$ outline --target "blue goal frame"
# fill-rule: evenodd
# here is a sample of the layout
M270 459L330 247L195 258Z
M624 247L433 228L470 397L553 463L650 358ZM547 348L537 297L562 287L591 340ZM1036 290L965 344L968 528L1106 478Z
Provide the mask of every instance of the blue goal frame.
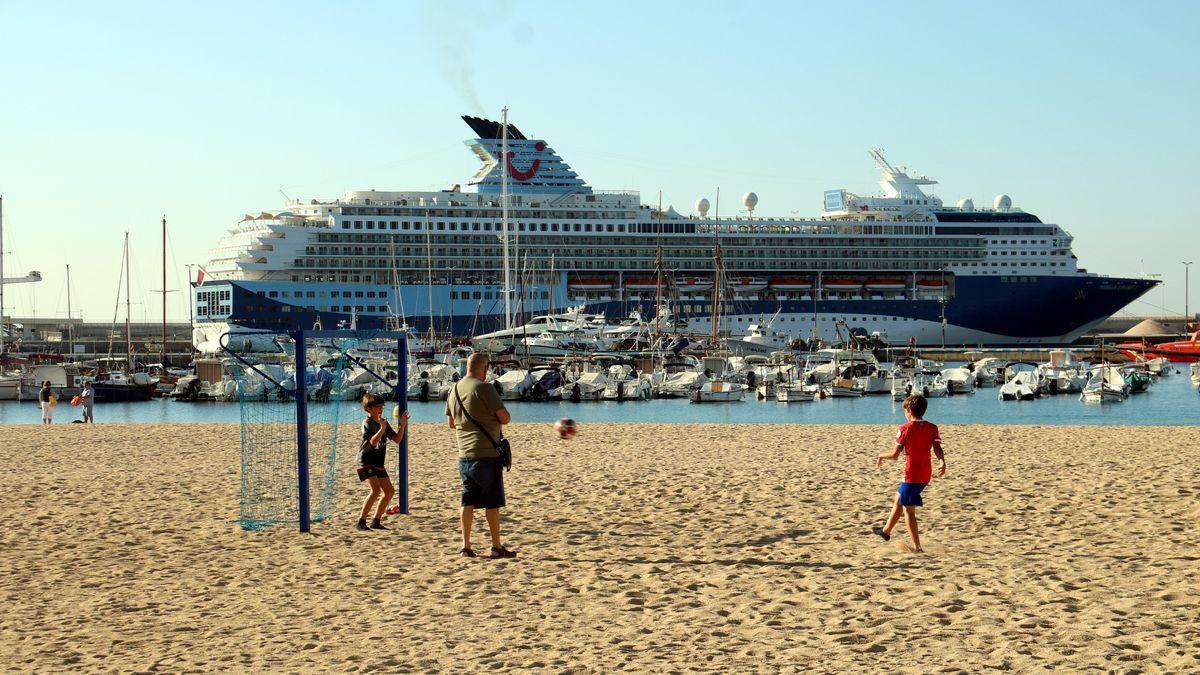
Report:
M374 330L298 330L285 331L255 331L251 330L231 331L222 335L219 342L223 351L285 392L289 391L266 373L231 349L227 343L227 338L234 336L286 335L294 341L296 370L295 387L292 391L296 406L296 427L299 530L304 533L311 531L310 507L307 382L303 374L307 371L306 339L351 340L365 341L394 339L397 343L397 379L394 385L367 367L360 359L344 352L345 357L366 369L371 376L392 388L400 415L408 411L407 384L408 333L400 331ZM399 444L396 489L400 515L409 515L409 470L408 435L407 430Z

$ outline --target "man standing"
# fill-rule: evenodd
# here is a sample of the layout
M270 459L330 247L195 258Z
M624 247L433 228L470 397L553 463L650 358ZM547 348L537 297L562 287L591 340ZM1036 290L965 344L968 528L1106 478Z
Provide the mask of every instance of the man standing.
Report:
M95 391L91 382L86 380L80 394L84 423L94 423L94 411Z
M505 506L503 468L496 445L501 437L503 425L510 422L511 418L494 387L485 382L489 361L487 353L474 353L469 356L467 363L467 375L454 385L448 397L445 411L449 427L455 430L462 490L460 519L463 546L459 555L470 558L477 557L470 546L474 509L484 508L491 538L491 558L513 558L517 553L508 550L500 542L500 508Z

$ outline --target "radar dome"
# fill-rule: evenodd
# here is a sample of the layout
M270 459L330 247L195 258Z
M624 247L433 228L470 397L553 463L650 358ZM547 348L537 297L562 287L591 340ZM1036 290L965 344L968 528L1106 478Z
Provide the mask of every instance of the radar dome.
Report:
M745 208L752 213L758 202L758 196L753 192L748 192L742 197L742 202Z
M975 208L972 200L968 198L964 198L957 201L957 206L960 210L965 211L971 211Z
M1008 195L1000 194L995 197L994 206L997 210L1003 210L1011 208L1012 204L1011 198Z
M695 210L699 213L701 217L705 217L710 207L710 201L706 198L701 198L696 201L695 206Z

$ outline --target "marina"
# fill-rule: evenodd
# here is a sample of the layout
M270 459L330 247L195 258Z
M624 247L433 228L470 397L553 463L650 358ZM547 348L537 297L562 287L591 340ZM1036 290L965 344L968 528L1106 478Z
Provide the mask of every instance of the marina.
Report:
M551 422L567 416L585 425L597 422L614 422L667 424L700 421L735 424L900 424L905 419L900 403L887 396L818 399L803 403L783 403L773 400L757 400L752 394L739 403L696 405L684 398L618 402L592 401L506 402L515 418L530 422ZM1179 364L1180 373L1169 375L1144 394L1133 395L1119 405L1085 404L1075 395L1045 396L1033 401L998 402L995 388L977 390L975 394L943 397L932 402L930 416L940 424L1141 426L1198 425L1200 396L1189 377L1189 364ZM96 405L97 423L160 423L191 424L236 423L239 419L239 405L215 403L188 403L164 398L145 402ZM38 404L0 401L0 424L36 424L39 420ZM444 401L421 402L413 399L408 406L414 421L444 423ZM357 402L310 403L314 406L343 405L342 419L354 419L361 413ZM78 411L60 404L55 419L58 424L78 418ZM288 408L288 402L274 402L266 405ZM1200 384L1200 368L1195 379Z

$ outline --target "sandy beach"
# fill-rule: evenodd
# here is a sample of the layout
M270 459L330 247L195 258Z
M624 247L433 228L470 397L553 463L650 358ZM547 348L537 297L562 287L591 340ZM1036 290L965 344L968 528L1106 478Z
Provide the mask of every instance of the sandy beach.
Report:
M507 544L521 555L515 561L464 560L457 552L457 466L445 427L415 424L412 434L412 516L389 520L392 532L356 533L349 514L362 499L356 485L338 495L339 518L304 536L289 528L247 533L237 526L239 446L237 425L72 425L1 427L0 514L8 525L0 531L0 668L7 670L475 671L509 669L561 672L644 671L885 671L930 672L1051 669L1154 672L1200 670L1200 428L1154 428L945 426L950 475L929 485L920 514L925 555L903 548L903 525L889 544L869 534L886 515L901 468L894 463L876 471L873 456L889 447L894 428L874 426L584 425L576 440L558 441L549 425L513 425L516 465L508 477ZM349 476L354 448L346 448L342 469Z

